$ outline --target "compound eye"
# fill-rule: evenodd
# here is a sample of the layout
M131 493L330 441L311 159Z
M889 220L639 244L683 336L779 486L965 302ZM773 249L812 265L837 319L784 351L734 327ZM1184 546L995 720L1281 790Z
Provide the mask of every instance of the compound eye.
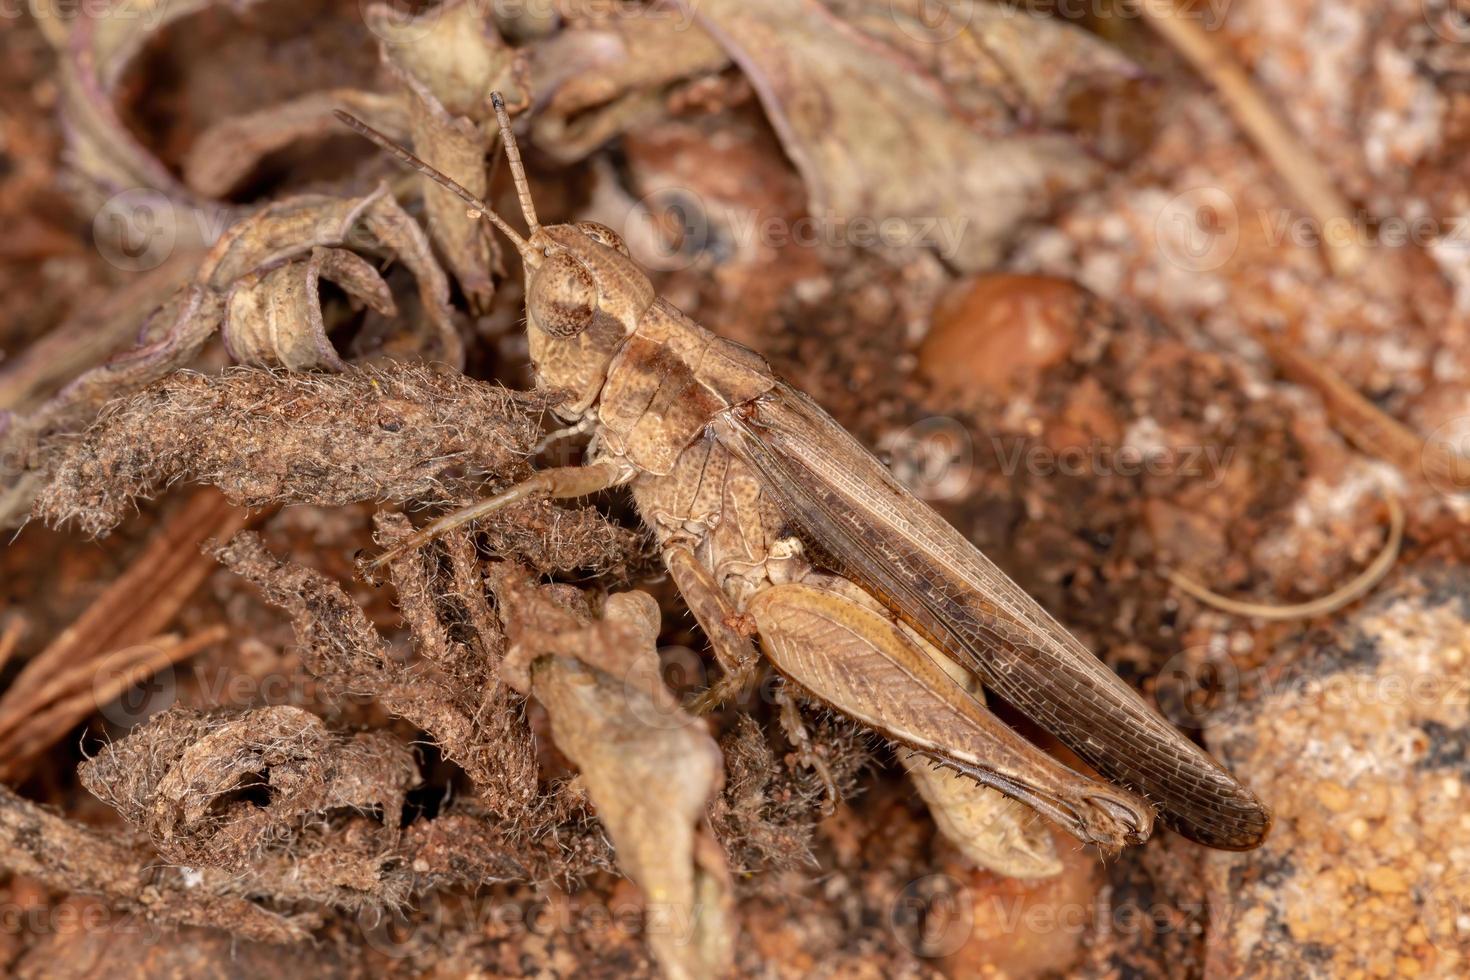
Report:
M621 236L608 227L600 223L591 221L576 222L577 229L590 238L627 256L631 257L628 249Z
M547 258L535 272L527 298L528 314L533 324L548 335L563 338L574 337L586 329L593 319L598 303L597 289L590 273L580 262L564 251Z

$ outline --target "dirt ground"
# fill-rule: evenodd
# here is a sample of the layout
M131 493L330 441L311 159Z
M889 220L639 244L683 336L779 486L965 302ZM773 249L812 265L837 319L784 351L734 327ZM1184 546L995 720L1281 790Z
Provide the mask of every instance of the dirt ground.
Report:
M104 0L0 10L0 526L0 959L14 976L778 976L1462 976L1470 954L1470 707L1470 335L1470 19L1449 0L1104 0L934 4L911 0L401 2ZM1160 827L1148 843L1107 855L1033 815L1016 824L1047 853L1049 874L1015 878L956 839L902 750L760 669L755 683L701 716L697 694L724 675L624 491L570 503L525 502L372 571L369 560L441 512L585 455L586 435L548 439L560 393L536 389L516 250L456 198L337 123L334 107L359 115L522 225L489 92L505 93L542 224L594 220L614 230L668 301L717 333L751 347L834 416L1187 736L1215 755L1274 809L1272 835L1255 851L1211 851ZM1000 717L1070 765L1083 763L1006 703Z

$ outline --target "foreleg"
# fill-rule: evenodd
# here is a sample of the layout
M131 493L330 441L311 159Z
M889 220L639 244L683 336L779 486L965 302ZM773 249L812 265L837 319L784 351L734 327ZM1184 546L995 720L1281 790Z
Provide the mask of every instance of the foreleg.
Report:
M378 569L400 556L425 545L446 533L504 508L523 501L538 499L564 499L585 496L627 482L635 474L626 464L614 459L603 459L584 466L555 467L538 471L525 480L500 493L440 517L400 542L368 564L370 570Z

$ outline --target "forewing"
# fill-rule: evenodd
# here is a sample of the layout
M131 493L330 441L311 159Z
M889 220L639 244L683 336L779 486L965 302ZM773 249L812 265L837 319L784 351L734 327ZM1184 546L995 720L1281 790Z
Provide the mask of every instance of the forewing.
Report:
M962 535L892 478L885 467L807 396L783 384L763 397L719 416L715 428L723 443L754 467L785 512L845 574L860 583L923 634L973 668L986 687L1034 719L1104 775L1137 791L1159 808L1163 822L1191 839L1218 848L1243 849L1259 844L1270 827L1270 811L1215 760L1173 728Z

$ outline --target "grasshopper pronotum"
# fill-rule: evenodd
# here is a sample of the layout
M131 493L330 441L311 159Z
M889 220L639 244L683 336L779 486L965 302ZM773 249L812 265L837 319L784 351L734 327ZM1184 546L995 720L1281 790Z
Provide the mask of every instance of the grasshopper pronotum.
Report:
M1083 841L1113 848L1147 839L1155 817L1195 841L1218 848L1243 849L1259 845L1270 827L1270 811L1217 762L1174 729L959 533L891 477L885 467L807 396L781 381L758 354L707 331L660 297L616 233L597 223L540 226L502 99L492 96L528 234L523 237L481 201L360 121L339 112L342 121L448 188L505 233L525 262L529 349L540 383L570 393L556 414L594 432L587 465L546 469L505 492L438 519L377 560L381 563L456 526L528 497L572 498L627 484L675 582L728 676L713 694L732 692L757 662L751 631L776 669L808 694L903 745L1035 809ZM1068 745L1111 782L1092 779L1061 764L1001 723L969 689L955 663ZM820 567L802 542L813 542L827 562Z

